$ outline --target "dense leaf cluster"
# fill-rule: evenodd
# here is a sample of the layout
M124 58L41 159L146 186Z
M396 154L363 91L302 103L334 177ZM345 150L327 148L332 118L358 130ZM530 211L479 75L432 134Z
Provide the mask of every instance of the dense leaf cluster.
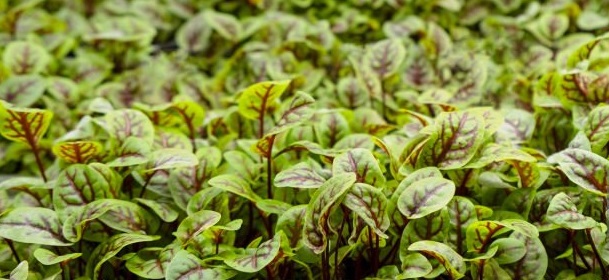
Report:
M0 0L0 276L12 279L404 279L608 279L609 251L607 220L609 177L609 39L609 6L606 1L548 0L436 0Z

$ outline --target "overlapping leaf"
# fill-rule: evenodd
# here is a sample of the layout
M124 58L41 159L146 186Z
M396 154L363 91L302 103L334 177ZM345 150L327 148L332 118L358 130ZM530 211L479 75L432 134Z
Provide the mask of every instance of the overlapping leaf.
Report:
M215 224L219 221L221 217L220 213L212 211L206 210L201 210L201 211L194 213L183 220L178 227L177 231L174 234L181 243L185 245L198 235Z
M224 258L224 262L230 267L238 271L250 273L259 271L271 263L277 256L280 251L282 234L283 235L281 231L275 234L273 238L260 244L257 248L247 248L243 251L245 252L228 255Z
M57 246L68 246L72 244L63 236L61 229L61 223L56 213L52 210L46 208L28 207L22 207L12 210L0 217L0 237L24 243Z
M408 248L408 250L413 251L423 252L438 260L444 267L450 276L450 277L454 279L458 279L463 277L466 270L465 262L462 257L449 247L443 243L432 241L421 241L411 244Z
M566 228L578 230L581 229L586 229L595 227L599 224L595 220L580 213L578 211L576 206L566 193L562 192L553 197L548 207L546 218L551 222Z
M433 177L420 180L413 183L401 193L397 204L398 208L403 215L410 219L415 219L423 217L441 209L446 206L453 197L455 193L455 185L451 180Z
M203 265L201 260L191 253L185 250L180 251L178 251L168 266L166 271L165 278L169 280L185 280L208 279L218 279L220 280L234 278L236 272L220 268L207 267Z
M390 224L389 218L386 212L387 199L380 189L364 183L355 183L347 193L342 203L363 219L367 225L371 227L377 235L384 238L388 237L385 233Z
M336 157L332 165L333 173L334 174L355 173L357 182L364 183L378 187L383 186L386 180L381 170L378 162L370 150L359 148L354 148Z
M342 200L344 195L356 181L356 175L352 173L346 173L339 175L335 175L327 181L316 191L308 205L305 216L303 234L304 240L304 244L318 254L324 251L327 245L327 221L335 204Z
M52 111L39 109L28 109L12 107L7 107L6 104L0 104L0 123L2 127L0 134L4 137L10 140L28 144L31 146L37 144L40 139L48 129L54 114Z
M548 162L553 163L557 163L568 178L573 182L584 189L599 195L607 195L607 182L609 182L609 161L606 159L591 152L579 149L570 149L566 149L548 158Z
M120 109L109 112L105 117L105 119L110 134L120 142L124 142L129 137L137 137L151 145L154 137L154 128L152 122L142 112L131 109Z
M423 149L419 158L420 164L426 166L436 166L441 169L454 169L462 167L470 161L484 140L484 121L482 116L468 112L453 112L451 113L442 113L437 119L429 140Z
M59 143L53 146L53 150L54 154L67 162L72 163L85 163L89 160L99 155L102 151L102 146L99 142L95 141L75 141L73 142L69 142Z
M90 257L86 267L87 275L92 278L97 278L103 264L119 253L124 247L134 243L155 241L161 237L159 236L152 236L124 233L115 235L95 248Z

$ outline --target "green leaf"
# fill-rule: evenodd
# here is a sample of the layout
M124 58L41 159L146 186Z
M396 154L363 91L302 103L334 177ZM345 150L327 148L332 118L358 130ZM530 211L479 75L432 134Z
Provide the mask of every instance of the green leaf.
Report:
M481 168L486 166L492 163L499 162L511 161L526 162L536 162L536 158L525 152L519 149L512 147L505 146L493 143L489 143L483 148L479 151L479 155L471 160L470 163L465 166L465 168Z
M104 214L98 218L102 222L111 228L124 232L131 233L140 233L153 232L157 230L159 226L159 222L157 218L140 206L132 202L123 200L112 200L112 207Z
M546 12L546 13L541 14L537 20L530 23L527 29L543 43L550 46L552 42L560 38L567 30L569 26L569 19L567 15L559 13Z
M315 99L309 95L303 92L297 92L294 96L289 102L285 103L286 105L283 109L277 121L275 126L268 131L267 136L281 133L301 124L308 120L312 117L314 112L313 108L312 108L315 102Z
M47 52L44 47L33 43L22 41L13 41L7 45L3 53L2 62L13 73L17 75L30 74L36 74L42 72L46 68L52 58Z
M419 253L411 253L405 256L400 256L402 264L402 271L401 275L410 278L416 278L423 277L430 273L433 269L431 264L426 257Z
M427 168L422 168L415 171L400 182L398 186L393 192L388 202L387 211L391 219L392 223L400 227L403 227L405 222L404 217L400 212L398 208L398 203L400 196L409 186L418 181L427 178L431 178L435 177L442 178L440 170L435 167L425 167Z
M143 141L136 137L127 137L120 147L116 152L115 157L112 161L108 162L107 165L113 167L119 167L139 165L148 162L148 157L151 152L151 148L149 144Z
M47 90L55 99L65 101L71 104L77 102L79 98L79 90L78 86L75 82L70 79L65 78L57 76L47 77Z
M165 279L165 273L170 263L178 251L181 251L179 246L175 242L163 248L147 248L139 251L137 255L127 260L125 265L129 270L131 272L141 277L148 279Z
M551 222L565 228L577 230L593 228L599 224L594 219L579 213L575 204L568 195L562 192L555 195L550 202L547 211L546 218Z
M468 251L474 251L478 253L484 253L487 248L491 248L489 246L493 236L506 227L502 224L494 221L475 221L468 226L466 230L466 240Z
M171 261L167 268L165 276L166 280L187 280L210 279L216 279L220 280L229 279L235 276L236 272L219 268L208 267L203 265L203 262L194 255L185 250L180 250Z
M365 183L355 183L347 193L342 203L363 219L366 224L372 228L375 234L383 238L389 238L384 232L390 227L390 221L386 211L387 199L381 190Z
M365 105L368 101L368 96L364 88L360 84L358 80L354 77L343 77L338 81L337 88L337 97L341 104L348 108L353 109Z
M464 252L466 238L466 230L470 224L478 220L474 204L468 199L464 197L456 196L448 203L447 207L449 215L449 219L452 229L448 232L449 240L456 245L456 251L460 253Z
M197 103L193 101L187 100L179 100L173 102L171 108L179 117L181 121L182 125L186 127L186 131L188 132L191 139L195 139L196 131L201 125L202 127L205 117L205 112L203 108Z
M33 254L37 261L38 261L44 265L51 265L69 261L77 258L81 256L83 254L81 253L73 253L59 256L54 253L53 252L43 248L39 248L35 250Z
M195 53L203 51L207 49L209 45L209 39L211 35L212 30L205 20L205 14L202 12L190 18L179 28L175 37L176 42L180 49L184 50L190 53Z
M43 95L46 85L45 80L39 75L31 74L33 75L11 76L0 84L0 100L8 102L16 106L25 107L29 107L36 103Z
M63 160L69 163L85 163L91 159L100 155L103 149L102 144L96 141L75 141L69 142L58 143L54 145L52 149L54 154Z
M446 238L450 224L447 210L442 210L430 214L424 217L412 220L406 225L402 233L400 243L400 255L408 254L407 247L410 244L417 241L425 240L443 242Z
M530 237L518 232L513 232L509 237L522 241L525 245L526 251L525 255L516 262L502 266L511 277L513 279L542 279L546 275L546 271L548 268L548 257L543 244L537 237Z
M274 187L282 187L305 188L318 188L326 181L325 178L318 174L315 170L312 163L310 161L306 161L294 165L282 171L275 175L274 182Z
M171 171L168 182L170 192L175 202L180 208L185 209L193 196L208 185L207 183L219 166L222 160L222 153L218 148L212 147L202 147L197 150L196 155L198 162L197 166L176 169ZM242 164L249 164L246 162L242 161Z
M1 182L0 185L0 190L7 190L15 188L23 188L21 187L30 188L45 188L45 183L42 179L35 177L12 177Z
M190 215L201 210L207 209L210 210L216 209L215 207L224 207L224 201L228 201L228 193L221 189L217 188L206 188L196 193L188 203L186 209L187 214ZM213 209L208 209L211 207Z
M78 209L72 214L67 217L64 221L62 232L66 239L72 242L78 242L82 237L85 226L92 221L99 218L111 209L116 203L120 203L120 200L108 199L98 199Z
M247 199L253 202L255 202L261 198L258 195L252 191L248 182L234 175L221 175L213 178L208 181L209 185L226 191L237 195Z
M370 66L356 59L357 58L350 57L349 59L352 65L358 81L361 87L365 89L369 100L382 98L381 97L383 93L381 79L380 81L379 77Z
M583 127L583 131L587 137L590 141L591 148L593 152L598 153L602 151L605 146L609 143L609 106L598 106L591 111L590 111Z
M154 134L154 128L152 122L148 119L146 115L139 111L131 109L120 109L111 111L105 115L105 119L108 130L111 136L117 139L121 144L130 137L136 137L149 144L153 144Z
M421 39L421 45L428 55L434 59L438 59L438 58L446 55L452 50L453 44L449 35L441 26L432 21L428 21L426 30L422 33L426 36Z
M173 222L178 218L179 214L177 210L170 204L165 201L158 201L146 199L136 198L135 201L151 209L158 216L165 222Z
M55 208L61 215L66 217L75 212L79 208L95 200L106 198L113 198L110 183L102 173L88 165L80 164L74 164L69 166L60 173L55 183L53 190L53 204Z
M11 271L9 280L27 280L29 275L29 266L28 261L22 261Z
M413 183L400 194L397 206L401 213L409 219L415 219L423 217L443 208L448 204L455 194L455 185L451 180L433 177L420 180Z
M226 39L235 42L242 38L241 37L243 33L243 28L239 20L232 15L223 13L217 12L213 10L207 10L203 12L203 16L206 23L214 30L219 34Z
M412 244L408 247L408 250L413 251L423 252L428 255L438 260L444 267L450 276L454 279L459 279L463 277L466 270L465 262L462 257L449 247L443 243L432 241L419 241Z
M318 144L322 147L326 148L330 148L334 146L340 140L350 134L349 124L346 119L343 115L336 111L332 111L325 114L321 115L317 121L314 126L315 134L317 138L317 142L314 144Z
M357 182L364 183L379 187L384 185L386 181L378 162L370 150L360 148L356 148L348 151L336 157L332 165L332 170L333 174L355 173Z
M186 150L193 150L192 141L183 133L177 129L156 127L155 130L155 140L152 148L176 148Z
M609 161L602 157L591 152L579 149L568 148L562 151L549 157L548 160L549 163L557 163L566 176L573 182L586 190L599 195L606 196L607 192L607 182L609 182Z
M365 58L368 65L382 80L396 73L399 67L406 56L406 49L400 40L396 39L386 39L377 42L370 46L367 50Z
M265 115L268 110L269 106L273 105L276 101L288 87L291 81L280 81L274 82L268 81L270 82L263 82L255 84L245 89L238 99L239 113L247 118L256 120L264 118Z
M532 113L519 109L504 110L504 122L498 130L496 134L496 141L499 143L508 142L514 144L519 144L528 141L532 136L535 126L535 120Z
M0 134L4 137L10 140L27 144L31 147L36 145L48 129L51 121L54 115L52 111L39 109L28 109L12 107L6 107L6 104L0 104L0 123L1 125Z
M604 35L597 37L590 41L583 44L570 54L567 61L567 66L570 68L575 68L581 63L588 60L591 56L592 52L600 42L608 38L609 38L609 34L604 34Z
M498 249L493 258L499 264L503 264L512 263L520 260L526 253L525 243L521 240L513 238L501 238L492 242L489 248L497 247Z
M60 222L56 212L47 208L29 207L20 207L9 211L0 217L0 237L24 243L54 246L70 246L71 244L62 234Z
M185 218L180 224L178 228L174 234L179 242L184 245L188 244L192 239L196 237L204 231L219 222L221 217L221 214L214 211L204 210L200 211L192 214Z
M241 252L239 252L225 256L224 261L229 267L241 272L251 273L259 271L271 263L278 255L280 251L282 231L280 231L271 239L262 243L256 248L247 248Z
M441 169L455 169L460 168L467 164L474 156L484 139L484 121L482 116L465 111L461 112L441 113L436 119L436 123L430 136L430 140L426 143L419 157L419 162L426 166L436 166Z
M293 206L280 215L277 221L275 230L276 232L280 231L280 230L284 232L289 240L290 246L295 249L300 248L303 241L303 223L306 212L308 206L305 204Z
M87 276L93 279L97 279L103 264L115 256L125 247L134 243L147 242L158 240L161 236L150 236L138 234L122 233L113 236L109 239L98 246L94 249L87 263L86 271Z
M579 15L577 19L577 25L580 29L588 31L601 29L609 25L609 19L601 15L594 11L589 9L582 11Z
M344 173L346 174L335 175L327 181L316 191L307 207L305 216L303 233L304 237L304 244L318 254L324 251L327 245L327 237L328 227L327 222L334 206L340 202L346 193L356 181L356 175L352 173Z
M199 161L197 157L190 151L180 149L172 148L167 148L165 149L159 149L153 152L150 156L147 168L148 172L152 171L178 168L191 167L198 165Z
M492 2L504 13L512 11L516 9L522 5L522 1L520 0L511 1L507 0L493 0Z
M280 215L284 213L290 208L292 207L292 205L288 203L279 200L269 199L263 199L256 201L256 207L265 213L271 214L275 214Z

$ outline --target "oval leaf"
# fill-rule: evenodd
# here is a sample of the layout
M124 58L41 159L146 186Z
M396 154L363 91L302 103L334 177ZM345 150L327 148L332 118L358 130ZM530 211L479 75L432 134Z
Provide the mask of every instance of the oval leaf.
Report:
M383 186L386 181L378 162L370 150L359 148L350 150L336 157L332 165L332 170L333 174L355 173L357 182L364 183L378 187Z
M7 108L5 104L0 104L0 123L1 125L0 134L4 137L10 140L27 144L31 146L36 145L47 130L53 117L53 112L48 110L16 108L15 107Z
M548 162L553 163L557 163L566 176L573 182L586 190L596 194L606 196L607 192L607 182L609 182L609 162L607 159L588 151L580 149L569 148L562 151L549 157Z
M452 249L446 245L442 243L433 241L419 241L412 244L407 249L411 251L416 251L423 252L432 257L438 260L444 267L449 274L453 279L458 279L463 277L466 270L464 259Z
M61 227L62 227L56 212L47 208L29 207L21 207L12 210L0 217L0 237L24 243L54 246L68 246L72 244L63 237Z
M20 41L13 41L7 45L3 53L3 64L10 69L12 73L19 75L28 74L34 74L42 72L46 68L52 58L47 52L44 47L30 42Z
M390 221L386 211L387 199L381 190L370 185L362 183L355 183L344 197L343 204L346 206L363 219L366 224L372 228L377 235L383 238L389 238L384 232L390 227Z
M245 89L242 93L238 100L239 113L247 118L257 120L263 119L268 109L282 94L286 90L291 81L287 80L285 81L270 81L257 83Z
M144 113L133 109L120 109L111 111L105 115L105 119L110 135L118 140L121 144L129 137L136 137L141 139L149 144L153 144L154 132L154 128L152 123Z
M235 276L236 272L218 268L204 267L202 261L192 254L185 250L182 250L177 253L168 266L165 276L167 280L188 280L211 279L216 279L220 280L229 279Z
M592 218L586 216L578 212L575 204L568 195L562 192L555 195L550 202L547 210L546 217L549 221L562 227L575 230L587 229L596 227L599 224Z
M439 210L446 206L454 196L456 190L455 185L452 181L442 178L437 178L427 178L415 182L403 191L399 198L397 206L401 213L409 219L417 219Z
M95 157L99 155L103 149L101 143L94 141L76 141L72 142L57 143L53 146L52 150L54 154L63 160L69 163L84 163Z
M165 149L160 149L155 151L151 154L148 166L147 171L152 171L168 169L188 167L196 166L199 162L195 154L190 151L180 149L172 148L167 148Z
M243 253L239 253L225 257L224 262L232 268L238 271L249 273L257 272L259 271L268 265L276 258L279 253L281 245L281 234L276 234L273 238L261 244L256 248L246 248Z
M292 99L288 102L286 107L283 110L276 124L266 135L274 135L288 130L293 127L297 126L302 123L308 120L312 117L314 112L312 107L315 102L315 99L309 95L303 92L297 92Z
M205 230L216 224L221 219L221 214L214 211L202 210L189 216L182 221L174 234L179 242L180 242L184 245L188 244L191 240L200 234Z
M86 271L88 276L92 279L98 279L101 268L104 263L112 258L120 252L125 247L134 243L147 242L158 240L161 236L151 236L136 234L123 233L112 236L112 237L95 248L90 257L87 263Z
M33 254L36 259L37 260L44 265L51 265L66 262L77 258L81 256L83 254L81 253L73 253L59 256L52 252L46 249L42 248L39 248L35 250Z
M327 181L316 191L307 207L305 216L303 233L304 237L304 244L318 254L324 251L327 245L326 239L327 229L327 221L334 205L341 200L344 195L356 181L356 176L352 173L347 173L334 176Z
M461 112L441 113L437 118L430 139L424 147L419 157L419 162L427 166L436 166L441 169L456 169L462 167L471 160L482 143L485 137L484 130L485 124L482 116L465 111Z
M274 181L274 187L310 188L317 188L321 186L326 180L320 175L315 171L311 163L307 161L305 161L292 166L280 172L275 176Z

